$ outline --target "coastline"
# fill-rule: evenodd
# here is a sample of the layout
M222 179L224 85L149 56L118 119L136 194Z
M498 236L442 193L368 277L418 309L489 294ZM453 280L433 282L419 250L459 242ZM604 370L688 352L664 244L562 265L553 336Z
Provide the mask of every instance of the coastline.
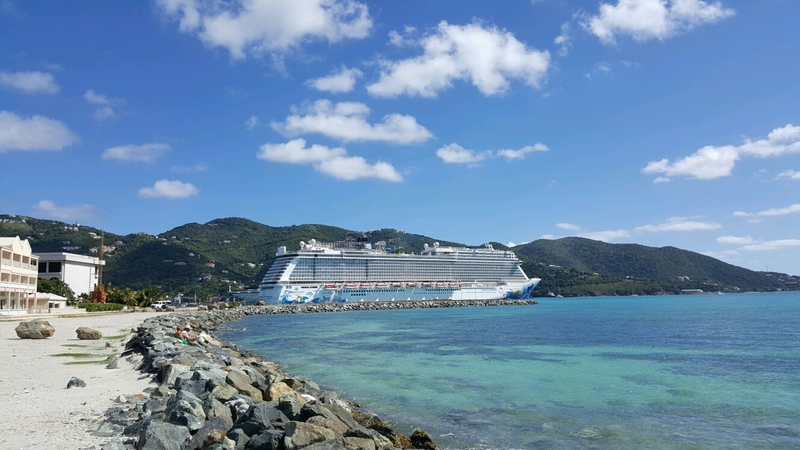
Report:
M106 369L107 362L101 362L110 356L119 356L123 347L123 340L129 336L130 331L147 319L160 313L151 312L127 313L80 314L66 316L22 316L0 321L0 365L3 369L3 375L0 379L0 411L4 419L0 422L0 449L68 449L99 448L109 438L93 436L87 431L90 424L101 421L106 410L114 405L114 399L142 392L152 383L149 377L143 379L134 365L120 358L117 369ZM14 329L18 323L33 319L47 320L56 330L54 335L46 340L18 339ZM78 341L75 330L82 325L103 332L103 338L96 341ZM65 389L72 376L85 380L86 388ZM52 356L58 354L92 354L96 357ZM105 347L108 341L112 347Z
M252 377L250 387L242 386L229 399L250 397L249 405L259 403L281 411L286 410L277 428L285 427L290 422L310 422L307 426L328 437L315 423L326 423L335 429L343 423L348 427L333 438L349 444L338 448L393 448L411 444L411 437L399 435L372 413L356 413L357 423L349 410L353 405L337 398L333 392L323 391L312 381L291 376L263 357L239 351L232 344L216 341L213 335L201 346L185 346L171 336L176 324L191 324L195 331L211 332L221 324L250 315L308 313L381 309L396 309L536 304L530 301L429 301L425 302L386 302L253 306L211 311L153 312L86 314L64 317L20 317L0 322L0 363L8 375L0 383L0 392L6 399L0 409L6 418L0 426L0 447L12 449L48 448L103 449L131 449L153 417L178 398L180 390L171 389L182 372L197 373L199 368L231 373L240 371ZM16 337L14 328L19 322L33 319L47 320L57 331L52 338L39 340L23 340ZM81 341L73 334L80 325L100 330L104 336L100 341ZM415 448L437 448L423 432L415 441ZM87 388L65 389L72 376L85 380ZM293 393L269 391L270 385L288 386ZM208 414L203 422L221 428L220 421ZM339 423L332 425L316 416L330 415L329 410L335 413L329 419ZM106 369L106 363L117 358L118 369ZM223 375L222 382L208 384L213 387L233 383ZM153 407L153 399L159 400L161 409ZM232 422L225 431L233 431ZM237 418L234 411L231 422Z

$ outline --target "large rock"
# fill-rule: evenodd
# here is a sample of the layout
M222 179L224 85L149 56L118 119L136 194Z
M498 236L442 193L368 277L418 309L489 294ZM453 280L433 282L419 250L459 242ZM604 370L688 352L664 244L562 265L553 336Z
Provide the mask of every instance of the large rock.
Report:
M279 428L283 428L289 420L281 411L275 408L271 407L266 403L259 403L252 406L240 417L236 421L233 427L242 429L244 433L251 437L270 429Z
M141 429L136 446L136 450L182 450L191 437L189 430L185 427L168 423L158 420L153 420L146 423L146 425Z
M411 437L411 442L416 449L429 450L439 450L438 446L435 445L427 433L421 430L415 430Z
M257 401L261 401L263 397L262 392L253 386L250 376L243 371L231 368L226 377L226 383L235 388L241 393L250 397Z
M76 331L78 339L83 340L98 340L103 337L101 331L96 330L86 327L79 327Z
M287 450L292 450L301 449L315 443L334 440L341 437L332 430L308 423L292 421L286 424L285 430L284 445Z
M86 387L86 383L82 380L81 379L76 377L72 377L69 381L66 387L68 389L75 387Z
M254 436L246 443L245 450L281 450L283 447L282 443L284 435L283 431L279 430L269 430Z
M15 329L17 336L22 339L44 339L53 336L55 329L46 320L35 319L37 320L26 321L20 322Z
M206 448L213 444L222 442L229 428L229 424L222 418L217 417L208 421L194 434L185 448L187 450L198 450Z
M281 396L285 393L292 392L293 389L283 382L275 382L270 385L266 392L264 392L264 399L270 401L279 400Z
M204 426L206 417L205 411L199 398L186 391L179 391L177 395L168 401L164 414L165 417L168 422L186 427L192 431L198 430Z

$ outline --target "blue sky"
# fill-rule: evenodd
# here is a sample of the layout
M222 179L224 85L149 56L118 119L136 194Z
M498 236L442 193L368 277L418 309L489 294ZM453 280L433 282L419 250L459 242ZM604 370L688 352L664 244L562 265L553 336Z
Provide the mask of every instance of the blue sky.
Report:
M667 0L515 1L226 0L84 1L62 2L0 1L0 212L83 223L120 233L144 231L159 233L181 224L237 216L276 226L317 222L357 230L392 228L475 245L489 240L515 243L577 235L609 242L681 247L749 268L800 274L800 26L800 3L793 0L734 1Z

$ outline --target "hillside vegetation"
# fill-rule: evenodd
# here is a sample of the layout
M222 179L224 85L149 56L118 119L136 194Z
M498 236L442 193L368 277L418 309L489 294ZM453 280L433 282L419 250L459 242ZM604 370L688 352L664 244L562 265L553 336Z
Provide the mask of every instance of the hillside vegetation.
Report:
M255 288L274 259L278 246L286 246L289 251L299 249L300 241L318 240L325 243L347 239L363 239L369 242L385 241L392 251L411 253L421 252L425 244L464 245L392 229L359 232L326 225L312 224L273 228L244 218L223 218L202 224L188 223L155 236L144 233L121 235L105 232L104 242L108 249L105 255L104 281L114 286L138 289L157 287L170 294L196 295L203 298L233 290ZM528 276L542 278L542 283L533 293L538 297L550 292L566 296L591 295L643 295L665 293L679 293L684 289L702 289L706 291L774 291L800 288L800 278L776 273L757 272L734 266L706 256L672 247L656 248L633 244L611 244L580 238L565 238L557 240L539 240L510 249L518 255ZM92 227L21 216L0 215L0 236L19 236L30 241L35 252L63 251L96 256L102 231ZM509 249L498 243L492 243L496 249Z

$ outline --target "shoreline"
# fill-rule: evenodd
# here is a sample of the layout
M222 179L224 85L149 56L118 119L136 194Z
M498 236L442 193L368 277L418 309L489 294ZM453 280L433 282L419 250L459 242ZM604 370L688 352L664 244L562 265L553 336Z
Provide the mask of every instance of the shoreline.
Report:
M259 404L283 417L275 423L259 425L263 429L282 430L282 439L303 439L314 433L319 443L332 440L342 445L329 448L385 449L411 446L411 437L398 433L372 413L360 411L356 405L338 398L334 392L321 389L311 380L291 376L265 357L246 352L239 352L235 345L217 340L212 333L219 325L251 315L313 313L368 310L483 306L532 305L536 302L524 301L463 301L379 302L253 306L207 311L82 313L69 315L3 318L0 322L0 362L5 370L0 382L0 394L6 398L0 409L6 418L0 425L0 447L12 449L48 448L103 449L133 449L152 421L187 429L185 413L164 417L166 409L193 390L202 397L212 394L199 387L188 388L189 374L205 376L208 387L225 389L236 384L236 375L245 374L251 381L239 384L227 400L241 399L249 406ZM230 424L216 414L226 415L224 411L206 411L204 438L216 427L219 448L235 448L221 436L244 437L236 434L233 422L245 414L240 403L240 414L228 406ZM57 329L55 335L49 339L31 340L17 338L14 329L17 323L30 320L46 320ZM190 324L194 330L209 333L205 345L184 345L172 337L176 324ZM104 337L98 341L80 341L73 333L82 325L102 331ZM426 434L422 433L414 438L414 448L437 448ZM66 389L67 382L74 376L83 379L88 387ZM172 439L190 438L204 430L197 428ZM115 358L119 368L110 371L105 365ZM173 389L180 379L183 389ZM329 435L330 429L336 429L338 434Z

